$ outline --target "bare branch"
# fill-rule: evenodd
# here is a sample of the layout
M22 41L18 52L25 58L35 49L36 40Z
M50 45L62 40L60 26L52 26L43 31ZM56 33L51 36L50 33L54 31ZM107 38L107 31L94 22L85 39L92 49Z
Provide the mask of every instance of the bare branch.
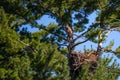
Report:
M30 44L29 44L17 39L17 41L26 46L30 46Z
M33 52L38 53L38 51L32 47L30 46L31 45L20 40L16 40L25 46L30 48Z

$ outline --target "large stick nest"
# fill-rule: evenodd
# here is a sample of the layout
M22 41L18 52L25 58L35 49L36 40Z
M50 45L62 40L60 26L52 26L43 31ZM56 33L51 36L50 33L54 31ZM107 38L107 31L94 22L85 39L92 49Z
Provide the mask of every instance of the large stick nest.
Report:
M96 53L96 51L92 51L87 53L83 53L74 51L73 50L70 56L71 56L71 61L72 65L71 66L74 71L75 71L82 67L82 65L87 64L85 63L90 64L90 71L95 71L93 70L97 67L98 57Z

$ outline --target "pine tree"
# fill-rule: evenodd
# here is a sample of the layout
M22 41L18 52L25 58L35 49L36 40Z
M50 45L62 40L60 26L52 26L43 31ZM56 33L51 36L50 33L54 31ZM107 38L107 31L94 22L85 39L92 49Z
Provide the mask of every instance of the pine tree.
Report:
M38 32L31 34L33 33L28 32L26 28L23 28L21 31L19 28L23 22L21 19L18 19L19 21L16 20L18 15L14 15L14 13L8 12L4 10L3 5L0 10L0 15L1 19L0 26L0 64L0 79L3 80L29 80L36 80L40 79L49 80L53 80L69 79L69 73L67 64L67 60L64 54L63 54L57 50L57 45L53 44L52 43L47 41L47 38L46 41L42 41L42 39L45 39L44 36L49 34L47 33L49 32L43 31ZM14 5L10 5L8 6L12 6ZM41 42L40 40L41 38Z
M5 0L0 2L0 38L0 60L1 58L0 65L0 79L5 80L36 80L40 79L45 80L80 80L78 79L85 80L111 80L109 79L116 80L119 73L118 64L117 66L115 62L111 67L108 67L108 63L112 60L104 59L100 57L103 52L108 52L119 53L119 47L114 51L111 50L113 43L111 42L109 46L102 48L101 45L105 40L109 31L115 30L119 28L119 0L114 1L114 0L108 1L110 0L101 1L103 0L94 0L88 1L90 0L83 1L75 0L77 1L71 0L39 0L30 0L32 1L26 0ZM90 50L81 54L81 52L77 52L74 50L77 45L87 42L87 41L91 41L99 45L96 50ZM58 24L49 24L48 26L40 25L35 21L45 15L49 15L51 18L55 19ZM88 27L86 25L89 21L88 16L94 12L94 11L98 11L98 16L95 23L94 23ZM27 30L27 28L19 29L24 24L31 24L32 27L40 28L40 31L32 33ZM78 39L82 39L84 41L77 42ZM81 33L80 35L74 34L77 32ZM73 21L76 20L76 22Z

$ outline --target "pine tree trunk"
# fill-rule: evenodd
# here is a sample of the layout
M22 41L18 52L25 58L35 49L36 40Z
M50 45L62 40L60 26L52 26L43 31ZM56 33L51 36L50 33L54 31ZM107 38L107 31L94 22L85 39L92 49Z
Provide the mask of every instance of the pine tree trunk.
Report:
M76 80L77 74L75 73L77 73L74 66L74 58L72 54L73 50L74 52L73 44L74 46L73 37L73 31L71 27L70 27L68 23L64 28L64 29L68 35L68 44L69 42L68 51L68 61L70 69L70 74L71 80Z
M74 43L73 44L72 40L69 41L68 52L68 60L69 58L68 62L69 60L70 73L71 80L76 80L77 75L77 71L76 71L74 66L75 62L74 64L74 58L72 54L72 53L74 50L72 47Z

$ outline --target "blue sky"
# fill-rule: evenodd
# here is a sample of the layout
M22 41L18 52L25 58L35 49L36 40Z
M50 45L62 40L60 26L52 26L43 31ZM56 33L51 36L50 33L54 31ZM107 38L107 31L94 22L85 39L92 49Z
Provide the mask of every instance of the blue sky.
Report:
M108 36L106 40L103 45L103 46L107 46L110 42L110 41L114 40L115 43L112 49L115 50L116 48L116 47L120 46L120 32L117 32L113 31L115 32L111 32ZM49 15L46 15L44 16L38 20L36 21L40 24L42 24L47 26L48 25L51 23L56 23L56 21L48 16ZM97 45L95 43L88 41L88 42L81 44L75 48L75 50L80 51L80 50L83 51L83 48L86 44L87 47L85 48L90 49L91 48L91 44L93 48L96 49ZM105 53L101 56L105 57L103 56L109 56L110 57L114 56L114 57L112 61L110 64L111 65L114 60L118 60L117 61L120 65L120 59L117 58L114 54L110 53ZM93 22L95 21L95 17L97 17L96 13L91 14L88 18L90 19L90 24L86 25L88 26ZM24 25L24 27L29 27L28 30L32 32L35 32L39 30L36 28L31 28L29 24L28 25ZM117 80L120 80L120 76L119 79Z
M108 35L108 37L104 43L103 46L107 46L110 42L110 41L114 40L115 44L114 43L113 50L117 49L115 48L119 46L120 46L120 33L118 32L114 32L116 31L112 32ZM56 23L56 21L48 16L49 15L46 15L42 17L38 20L36 21L40 24L42 24L46 26L50 24L51 23ZM80 51L80 50L83 51L83 48L86 44L87 47L86 48L90 49L91 48L91 44L93 48L96 49L97 45L95 43L88 41L88 42L81 44L75 48L75 50ZM90 23L86 25L88 26L93 22L95 21L95 17L97 17L96 13L91 14L88 18L90 19ZM38 30L40 29L30 27L29 23L28 25L24 25L24 27L29 27L28 30L32 32L40 31ZM119 59L114 55L111 53L109 54L105 54L102 56L109 56L107 55L112 56L114 56L114 59L117 59L117 61L120 65L120 59Z

